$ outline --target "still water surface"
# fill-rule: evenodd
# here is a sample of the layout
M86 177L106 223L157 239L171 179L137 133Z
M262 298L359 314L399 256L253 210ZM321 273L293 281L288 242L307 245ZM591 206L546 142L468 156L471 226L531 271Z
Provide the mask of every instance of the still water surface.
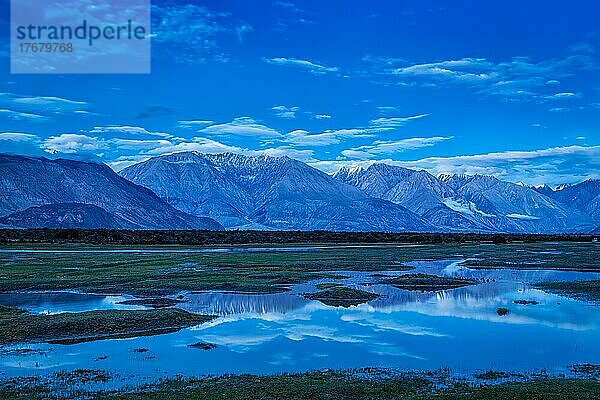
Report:
M371 273L339 272L349 278L336 282L381 294L379 299L351 308L332 307L304 299L299 293L315 290L314 283L295 286L290 292L265 295L218 293L183 293L186 301L179 306L191 312L220 315L214 321L175 333L157 336L92 342L73 345L23 344L0 348L0 377L41 374L79 368L102 369L116 373L123 384L133 384L176 375L195 375L233 373L265 374L326 368L339 369L373 366L407 370L449 367L456 374L466 374L491 369L517 372L546 370L551 373L568 373L568 366L575 363L600 363L600 306L551 294L532 288L529 283L547 280L599 279L600 274L550 271L472 270L459 265L459 260L412 262L417 272L485 279L484 283L459 289L437 292L411 292L376 283ZM0 294L0 303L21 307L36 313L80 312L87 310L137 308L117 304L132 297L49 292ZM208 351L187 347L199 341L216 344L217 348ZM535 300L538 305L516 305L513 300ZM497 316L497 307L507 307L511 312L506 316ZM404 272L388 272L396 276Z

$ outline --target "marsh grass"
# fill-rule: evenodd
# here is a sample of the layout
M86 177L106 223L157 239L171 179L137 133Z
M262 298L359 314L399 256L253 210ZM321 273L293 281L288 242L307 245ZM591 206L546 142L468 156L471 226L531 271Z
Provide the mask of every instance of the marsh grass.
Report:
M552 292L558 294L577 299L597 302L600 301L600 280L589 280L585 281L570 281L542 282L535 285L538 288L548 292Z
M0 344L23 342L37 342L44 341L59 344L72 344L105 339L124 338L153 335L173 332L208 321L215 317L192 314L182 310L174 309L146 310L107 310L47 315L38 315L30 314L16 308L0 306Z
M102 372L68 373L62 379L58 373L46 380L38 378L19 378L0 384L0 398L24 398L34 400L52 398L61 400L74 398L140 400L211 399L278 400L298 399L303 400L386 400L395 399L412 400L421 399L426 400L441 399L448 400L471 399L489 400L508 399L557 400L600 400L600 382L588 379L571 379L542 377L529 380L497 384L483 384L449 379L434 372L372 375L359 371L328 371L267 376L245 375L229 375L196 379L192 378L176 378L123 390L85 391L80 388L81 383L96 375L103 377Z
M259 252L189 252L189 250L208 249L212 247L144 246L158 252L85 252L85 250L131 250L133 246L47 245L39 244L0 246L0 249L73 250L84 252L69 253L0 253L0 292L20 290L58 290L73 289L85 292L116 294L127 293L139 296L160 296L176 294L180 291L216 290L252 293L270 293L286 291L291 285L319 278L337 278L336 271L406 271L404 263L419 260L470 259L488 265L513 268L528 268L561 270L600 271L600 246L589 243L521 243L494 245L463 244L413 245L412 246L394 245L341 247L324 246L313 250L270 251L268 247ZM236 246L222 247L235 250Z
M419 291L433 291L453 289L476 284L476 280L460 278L445 277L421 273L414 273L410 274L406 274L382 281L383 283L390 284L401 289Z
M346 307L355 306L370 301L379 297L377 294L357 289L337 286L314 293L306 293L302 296L310 300L316 300L328 306L341 307Z

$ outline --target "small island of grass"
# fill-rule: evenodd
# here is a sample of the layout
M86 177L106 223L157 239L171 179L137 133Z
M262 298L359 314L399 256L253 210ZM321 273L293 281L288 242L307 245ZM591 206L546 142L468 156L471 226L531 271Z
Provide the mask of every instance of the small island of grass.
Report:
M502 307L498 307L500 308L497 308L496 312L498 316L505 316L509 314L510 312L510 310L506 308Z
M383 283L390 284L398 288L406 290L423 291L435 291L453 289L476 284L475 280L463 278L445 277L421 273L413 273L411 274L406 274L383 281Z
M182 310L174 309L146 310L110 310L92 311L77 313L66 313L50 315L35 315L14 307L0 306L0 344L6 344L24 342L47 342L61 344L72 344L97 340L155 335L173 332L209 321L215 317L193 314Z
M143 298L141 299L135 299L123 301L118 303L124 305L134 305L150 307L155 309L162 308L172 307L182 302L183 301L167 298Z
M216 348L217 346L216 344L204 342L199 342L192 344L188 345L188 347L207 351Z
M305 293L304 297L310 300L316 300L326 305L338 307L346 307L355 306L372 300L379 297L377 294L357 289L342 287L332 287L332 288L313 293Z

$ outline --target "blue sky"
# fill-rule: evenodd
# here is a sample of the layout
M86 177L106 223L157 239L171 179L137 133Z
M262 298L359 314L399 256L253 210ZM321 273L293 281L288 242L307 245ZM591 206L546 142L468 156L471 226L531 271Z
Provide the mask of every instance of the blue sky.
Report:
M117 170L148 157L179 151L221 152L230 151L246 154L288 155L330 173L341 166L366 165L377 160L438 173L492 174L504 180L556 184L600 177L600 28L598 24L600 5L595 1L506 1L496 4L478 1L273 1L153 1L152 73L148 75L10 75L8 49L9 1L1 0L2 31L0 53L0 143L1 152L101 160Z

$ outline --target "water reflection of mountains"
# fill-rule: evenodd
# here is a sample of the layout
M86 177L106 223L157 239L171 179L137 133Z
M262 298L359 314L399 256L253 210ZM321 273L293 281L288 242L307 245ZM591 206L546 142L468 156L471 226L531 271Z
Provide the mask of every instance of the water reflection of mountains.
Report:
M185 303L180 304L180 308L191 312L218 315L252 314L285 313L299 309L312 302L299 295L292 293L269 294L265 295L222 293L199 293L188 295ZM450 299L461 302L467 303L495 297L501 293L502 289L497 284L483 284L475 286L436 292L422 292L401 290L393 287L379 285L363 288L377 293L382 296L367 303L375 309L385 309L411 303L442 302Z
M310 302L297 294L287 293L260 295L244 294L222 293L201 293L187 295L186 302L181 304L180 308L191 312L218 315L223 315L244 314L249 313L253 314L284 313L300 308Z
M371 289L382 296L368 303L375 309L382 309L399 306L412 303L428 303L435 302L440 303L450 300L461 303L473 303L479 301L496 297L507 290L505 286L493 283L488 283L456 289L432 292L428 292L401 290L390 286L379 285Z

